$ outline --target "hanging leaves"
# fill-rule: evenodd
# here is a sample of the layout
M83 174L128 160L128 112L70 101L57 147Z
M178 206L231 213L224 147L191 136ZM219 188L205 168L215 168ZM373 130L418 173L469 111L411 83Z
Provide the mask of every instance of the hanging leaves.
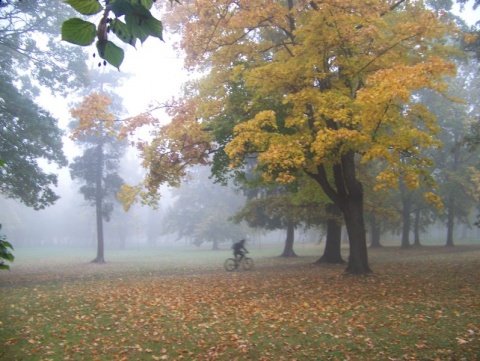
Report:
M169 112L176 112L177 116L168 124L163 125L149 112L127 119L119 136L124 137L130 136L144 127L154 126L149 133L154 138L148 141L137 141L136 145L142 156L142 166L146 169L147 173L142 183L134 186L125 186L122 190L121 198L126 210L135 202L140 201L144 204L155 205L159 198L159 190L162 185L167 185L173 187L178 187L182 179L186 176L188 168L194 165L207 165L210 161L209 157L214 148L210 135L196 116L197 110L192 102L166 105Z
M119 68L123 61L124 55L124 51L108 39L108 34L112 33L122 41L135 47L137 39L143 42L150 36L163 40L163 27L162 22L157 19L151 14L150 10L154 0L130 1L132 0L120 0L108 1L104 6L97 0L67 0L66 2L82 15L91 16L98 14L103 11L102 17L97 25L88 21L77 18L67 19L61 26L62 40L81 46L87 46L93 44L96 38L98 39L96 44L99 56L112 65ZM113 13L114 17L110 17L110 13Z

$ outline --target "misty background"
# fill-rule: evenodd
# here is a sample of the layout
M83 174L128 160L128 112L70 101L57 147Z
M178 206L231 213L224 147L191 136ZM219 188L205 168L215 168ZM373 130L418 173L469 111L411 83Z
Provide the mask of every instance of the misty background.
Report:
M105 248L108 259L108 249L136 249L148 247L175 247L230 248L231 242L246 237L250 247L261 247L268 244L281 244L285 242L285 229L266 230L260 227L252 228L245 223L235 224L230 220L245 204L247 199L244 191L232 184L227 188L210 180L210 169L206 167L196 167L191 170L187 179L179 188L163 188L158 209L136 205L126 213L118 203L114 208L110 221L105 223ZM166 30L165 43L151 38L137 49L125 48L126 56L119 72L112 67L99 66L90 49L82 49L85 53L85 64L91 81L89 87L61 94L35 80L35 86L41 91L32 97L37 105L51 113L63 131L64 152L70 162L83 151L70 138L70 109L80 102L84 94L112 84L111 89L121 104L118 117L123 119L160 105L180 93L185 82L195 75L184 72L182 56L173 49L174 37ZM58 168L42 162L43 169L59 174L58 186L54 191L61 197L55 204L44 209L36 211L15 199L8 199L0 195L0 212L1 232L15 248L47 246L80 247L91 248L93 253L97 243L95 209L85 201L83 195L79 192L80 184L71 178L68 167ZM456 242L473 242L480 240L480 229L474 225L478 211L478 205L472 204L458 220L453 233ZM423 244L444 244L446 235L445 220L441 214L431 213L431 219L422 230L421 238ZM126 181L133 183L140 181L144 174L135 149L129 147L120 162L120 175ZM325 235L323 226L308 226L300 224L295 231L295 245L306 243L322 245ZM402 228L397 218L382 233L382 242L400 246ZM460 69L460 79L477 76L479 70L478 63L473 63ZM469 99L480 99L480 88L474 82L467 91ZM465 98L465 85L452 87L452 96ZM164 123L170 120L161 108L154 113ZM57 44L70 50L74 47L62 42L58 33ZM474 114L478 113L477 104L472 103L467 106ZM430 106L435 107L436 100L432 98ZM38 33L38 41L42 42L42 36Z

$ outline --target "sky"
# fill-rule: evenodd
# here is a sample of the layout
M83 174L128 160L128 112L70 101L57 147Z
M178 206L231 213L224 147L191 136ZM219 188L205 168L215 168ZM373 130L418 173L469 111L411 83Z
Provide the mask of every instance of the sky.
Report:
M129 73L133 75L119 91L124 98L125 106L131 115L136 114L146 109L151 102L156 101L163 102L179 94L182 85L189 77L186 71L183 67L183 59L177 55L173 47L173 38L167 37L163 42L156 38L148 38L143 44L139 44L136 49L129 47L126 53L124 61L119 70Z

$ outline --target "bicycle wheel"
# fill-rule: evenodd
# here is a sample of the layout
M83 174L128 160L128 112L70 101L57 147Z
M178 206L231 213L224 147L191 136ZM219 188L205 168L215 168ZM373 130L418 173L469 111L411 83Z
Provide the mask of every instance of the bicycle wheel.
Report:
M253 267L254 263L252 258L247 257L243 259L242 264L244 270L249 270Z
M226 271L232 271L236 269L236 264L235 259L231 258L228 258L224 263L224 267Z

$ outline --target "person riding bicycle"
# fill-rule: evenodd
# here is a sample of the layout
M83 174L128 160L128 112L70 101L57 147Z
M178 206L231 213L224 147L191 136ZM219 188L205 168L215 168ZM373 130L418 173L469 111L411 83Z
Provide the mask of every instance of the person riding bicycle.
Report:
M234 243L232 247L234 256L237 262L239 262L244 258L246 253L249 253L244 244L245 244L245 239L241 239L240 241Z

